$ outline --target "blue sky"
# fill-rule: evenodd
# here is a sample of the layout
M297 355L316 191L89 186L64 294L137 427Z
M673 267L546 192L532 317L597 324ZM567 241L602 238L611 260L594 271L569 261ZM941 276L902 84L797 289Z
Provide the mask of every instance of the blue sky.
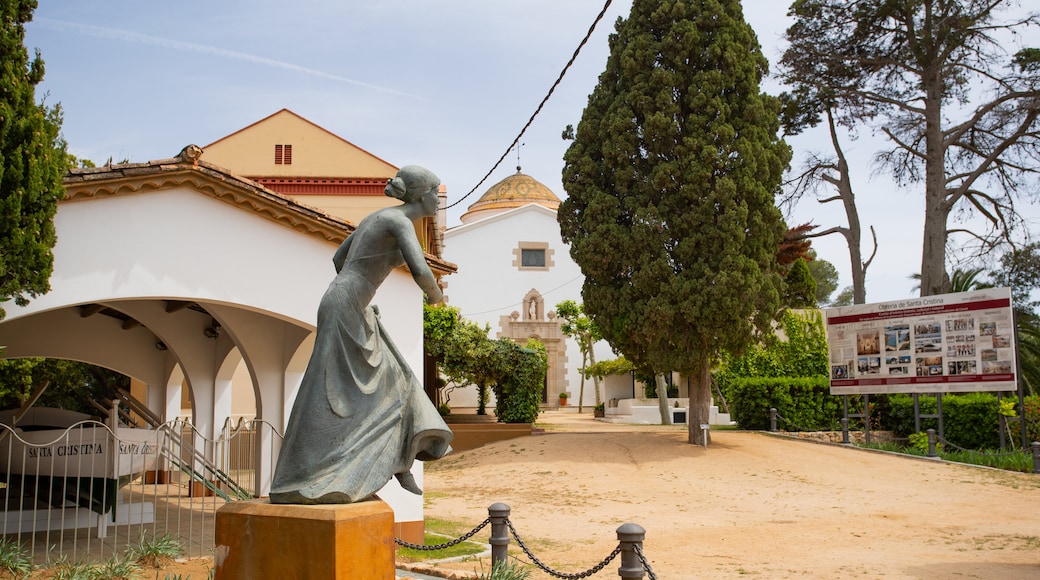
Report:
M335 0L290 2L246 1L155 3L126 0L41 2L27 30L26 46L42 51L47 73L39 94L64 109L63 133L73 154L102 164L106 159L141 161L172 157L188 144L205 145L286 107L395 165L422 164L436 172L448 187L450 203L475 188L522 129L603 7L604 0ZM863 224L876 226L881 247L868 275L868 301L898 300L911 295L910 274L919 270L922 202L916 190L900 190L873 174L870 157L877 144L865 138L848 146L856 168ZM560 175L567 143L559 137L564 127L577 122L608 56L607 39L617 18L627 16L632 2L615 0L570 71L522 139L519 162L527 173L564 198ZM771 0L744 0L745 14L772 64L779 58L788 3ZM824 229L843 219L838 211L806 199L789 218L790 225L813 221ZM842 286L850 284L847 249L842 239L833 236L813 242L821 257L838 267ZM480 188L449 214L449 225L490 186L516 171L517 156L514 150ZM809 134L792 140L796 166L810 150L827 152L821 134ZM774 94L781 88L770 79L763 87Z

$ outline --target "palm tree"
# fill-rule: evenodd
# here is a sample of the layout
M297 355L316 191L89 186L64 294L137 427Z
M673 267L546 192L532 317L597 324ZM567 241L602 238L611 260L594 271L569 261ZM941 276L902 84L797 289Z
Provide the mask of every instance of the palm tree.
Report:
M945 293L955 293L966 292L988 288L992 288L993 284L978 278L985 272L984 268L963 269L957 268L952 275L948 275L944 284L945 289ZM916 282L910 291L915 292L920 292L920 283L921 275L918 273L913 273L908 278Z

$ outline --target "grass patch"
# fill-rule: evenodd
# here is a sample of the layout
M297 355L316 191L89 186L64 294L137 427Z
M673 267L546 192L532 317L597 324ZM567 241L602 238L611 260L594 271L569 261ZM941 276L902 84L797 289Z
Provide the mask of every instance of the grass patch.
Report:
M31 573L35 568L28 550L20 543L9 537L0 538L0 571L5 571L15 578L24 577Z
M397 561L410 562L417 562L477 555L485 551L485 546L471 541L465 541L450 547L436 550L421 550L404 547L397 547ZM431 546L447 543L457 536L450 534L445 534L433 532L428 529L424 537L424 545ZM427 529L431 522L427 519ZM445 535L451 536L446 539Z
M138 578L141 567L133 557L128 554L123 556L114 556L105 562L94 567L93 577L98 579L113 580L134 580Z
M945 461L983 466L1015 472L1030 473L1034 467L1031 453L988 450L970 451L942 449L937 451L937 456ZM927 457L927 450L919 447L902 445L890 442L859 443L859 447L922 457Z
M457 521L428 517L425 520L425 531L448 536L453 538L458 537L472 530L473 526ZM444 543L443 539L432 543Z
M512 560L507 560L506 562L493 564L487 572L483 568L483 562L481 565L480 580L524 580L528 578L532 572L531 569Z
M130 558L144 566L156 569L161 568L183 555L184 551L180 543L172 535L168 534L156 537L149 541L142 538L138 544L129 548L126 553Z

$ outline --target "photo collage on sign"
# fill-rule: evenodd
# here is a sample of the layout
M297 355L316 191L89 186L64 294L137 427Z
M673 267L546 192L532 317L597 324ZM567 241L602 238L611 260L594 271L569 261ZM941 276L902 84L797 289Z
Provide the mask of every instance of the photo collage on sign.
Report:
M947 362L947 374L951 376L960 375L971 375L978 374L977 355L977 338L974 318L957 318L946 320L945 326L946 334L945 340L946 348L945 354Z
M980 322L979 336L978 340L981 365L981 374L1007 374L1013 372L1013 355L1009 333L1011 329L1010 321L993 321Z
M938 322L930 322L926 321L914 325L914 351L915 373L917 377L938 376L943 375L942 334L942 324Z
M1011 373L1013 354L1010 348L1011 341L1002 330L1011 326L1006 322L994 320L977 321L971 314L956 318L919 321L912 325L900 322L875 329L859 327L852 331L832 329L834 343L853 343L855 348L831 348L831 379L868 378L872 376L902 377L906 376L929 377Z
M850 363L855 355L853 347L847 347L843 346L846 342L846 332L842 327L830 330L829 345L831 376L831 380L840 380L852 378L856 375L851 369L852 365Z
M858 376L878 375L881 371L880 340L877 330L859 331L856 336L857 370Z
M908 376L912 360L911 349L910 329L908 324L884 326L885 346L885 367L889 376Z

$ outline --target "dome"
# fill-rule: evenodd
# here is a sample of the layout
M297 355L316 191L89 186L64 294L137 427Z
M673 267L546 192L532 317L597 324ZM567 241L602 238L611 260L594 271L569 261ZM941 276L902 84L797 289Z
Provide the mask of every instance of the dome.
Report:
M517 173L506 178L489 188L487 192L476 202L469 206L468 211L460 218L463 223L480 219L511 209L534 203L556 211L560 205L561 201L548 187L531 177L520 172L518 167Z

